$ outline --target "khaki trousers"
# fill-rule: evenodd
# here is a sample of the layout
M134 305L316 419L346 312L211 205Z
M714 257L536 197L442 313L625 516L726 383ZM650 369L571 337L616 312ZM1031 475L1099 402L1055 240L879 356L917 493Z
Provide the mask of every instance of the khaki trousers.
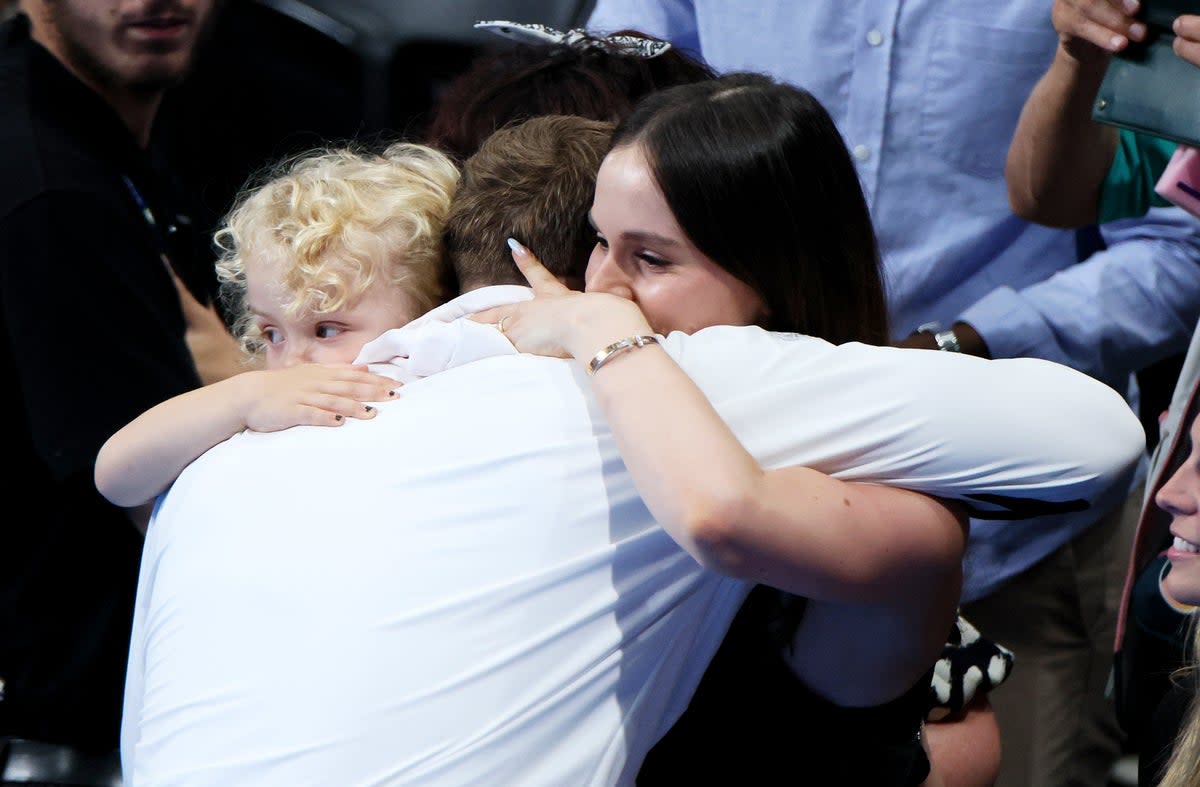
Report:
M963 607L963 615L984 634L1013 651L1016 659L1009 679L989 694L1000 728L1002 756L998 787L1106 787L1113 763L1122 753L1123 739L1107 689L1112 662L1112 645L1127 561L1144 491L1140 486L1113 512L993 594Z

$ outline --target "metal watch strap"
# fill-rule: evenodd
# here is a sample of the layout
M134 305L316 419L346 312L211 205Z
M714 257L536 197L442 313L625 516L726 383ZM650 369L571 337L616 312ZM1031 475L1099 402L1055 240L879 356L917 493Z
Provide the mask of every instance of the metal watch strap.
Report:
M956 334L952 328L933 333L933 337L939 350L954 352L961 352L961 346Z
M952 328L941 329L939 323L932 322L923 324L917 328L917 333L928 333L932 335L938 350L952 352L961 352L961 345L955 332Z

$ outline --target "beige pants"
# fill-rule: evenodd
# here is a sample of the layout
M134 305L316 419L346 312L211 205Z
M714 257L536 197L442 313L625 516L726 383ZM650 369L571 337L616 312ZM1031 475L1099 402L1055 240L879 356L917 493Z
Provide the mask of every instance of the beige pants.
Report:
M1016 656L1011 677L990 694L1000 728L1002 752L1000 777L996 787L1105 787L1113 764L1122 752L1123 736L1115 717L1112 699L1105 695L1112 663L1113 638L1127 560L1143 494L1139 486L1123 506L994 593L963 608L963 615L984 634L1012 650Z

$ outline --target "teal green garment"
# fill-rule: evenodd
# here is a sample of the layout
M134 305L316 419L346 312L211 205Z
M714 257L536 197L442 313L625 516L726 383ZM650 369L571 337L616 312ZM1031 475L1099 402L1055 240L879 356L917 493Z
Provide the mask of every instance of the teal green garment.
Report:
M1143 216L1151 207L1163 207L1171 204L1156 193L1153 189L1177 146L1174 142L1155 137L1121 129L1116 154L1101 188L1098 209L1098 221L1101 223L1118 219Z

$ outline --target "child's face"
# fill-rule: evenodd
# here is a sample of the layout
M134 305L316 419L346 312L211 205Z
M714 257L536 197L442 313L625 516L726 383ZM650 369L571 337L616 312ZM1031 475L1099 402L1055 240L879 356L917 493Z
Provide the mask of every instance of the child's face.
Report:
M1163 581L1164 586L1176 599L1192 605L1200 604L1200 448L1200 417L1190 426L1191 452L1184 462L1171 478L1161 487L1156 496L1158 506L1172 515L1170 531L1174 538L1173 546L1168 550L1168 558L1173 566Z
M418 316L409 300L398 288L385 285L374 286L357 301L337 311L318 314L302 311L289 318L282 305L292 298L269 266L254 265L246 269L247 297L266 347L265 364L268 369L283 368L306 363L340 364L352 363L364 345L386 331L403 325Z

